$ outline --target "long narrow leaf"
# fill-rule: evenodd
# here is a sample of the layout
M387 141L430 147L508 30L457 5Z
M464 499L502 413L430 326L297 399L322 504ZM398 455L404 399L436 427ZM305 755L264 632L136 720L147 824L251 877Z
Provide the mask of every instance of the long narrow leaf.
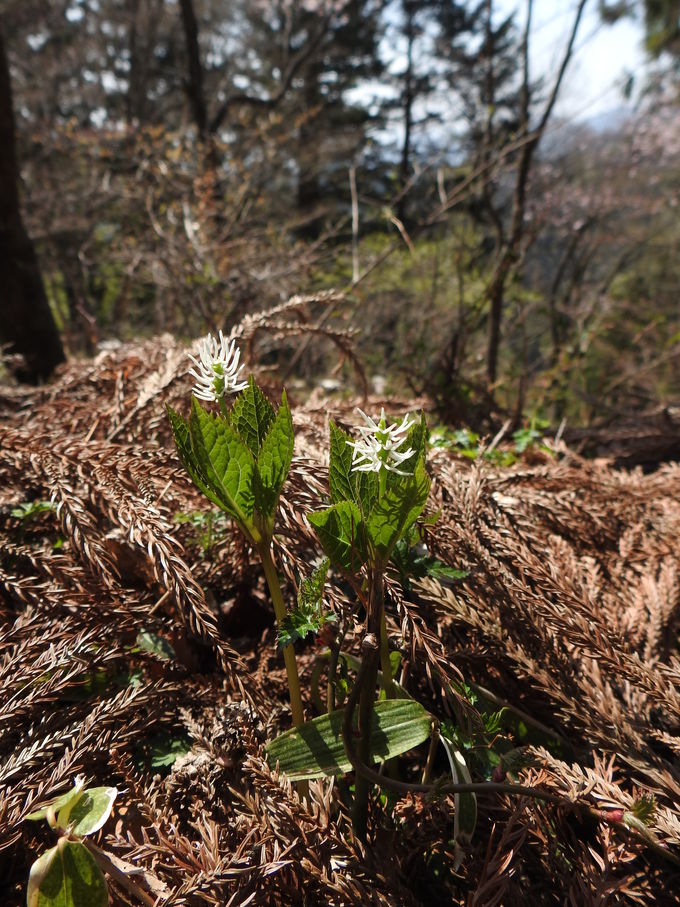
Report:
M343 713L340 709L286 732L267 745L267 759L271 765L278 764L291 780L310 779L349 772L353 769L346 755L341 733ZM429 737L431 729L431 717L421 704L413 700L389 700L376 703L373 715L371 741L371 762L383 762L417 746Z

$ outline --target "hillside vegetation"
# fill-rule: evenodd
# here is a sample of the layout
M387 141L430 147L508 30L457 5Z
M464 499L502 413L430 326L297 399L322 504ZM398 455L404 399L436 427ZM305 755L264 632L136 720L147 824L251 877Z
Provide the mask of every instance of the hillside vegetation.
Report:
M536 905L671 904L680 890L680 663L678 659L680 467L668 463L648 472L617 470L607 460L587 461L561 443L499 441L491 455L466 453L441 428L426 460L432 486L421 532L433 569L416 569L417 556L388 572L386 605L390 645L401 654L399 681L428 711L451 724L474 781L505 778L553 796L551 801L493 791L478 794L478 821L470 840L453 834L457 803L452 794L371 796L367 844L355 839L348 816L351 777L313 781L307 800L265 758L263 744L290 726L284 671L260 565L230 521L206 514L210 507L189 482L175 453L165 405L187 412L190 396L187 349L167 336L101 353L92 362L73 360L51 385L36 389L3 387L0 404L0 898L7 907L23 904L30 865L52 840L48 827L25 821L26 815L70 787L76 775L120 789L113 816L96 839L108 853L143 870L137 881L171 905ZM302 402L291 398L296 449L276 525L275 555L288 603L322 551L304 516L327 499L328 417L351 429L357 404L368 413L428 410L428 399L328 398L319 390ZM358 655L361 635L348 585L332 570L323 598L347 632L343 646ZM321 641L297 643L305 710L316 715L312 677L326 666ZM395 777L419 781L427 756L427 747L403 755L391 769ZM430 768L435 778L449 774L444 752L438 751ZM111 903L139 903L114 880ZM254 364L257 377L277 396L276 380ZM240 342L247 347L253 321L240 327Z

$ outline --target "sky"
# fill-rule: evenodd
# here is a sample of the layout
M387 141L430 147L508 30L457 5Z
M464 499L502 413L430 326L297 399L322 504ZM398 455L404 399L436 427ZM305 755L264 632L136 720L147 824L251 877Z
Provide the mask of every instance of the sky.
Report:
M557 117L577 121L585 121L598 118L631 104L624 99L621 87L630 72L635 72L639 76L645 61L641 23L628 18L612 26L603 24L598 15L596 0L589 0L577 39L574 57L566 74L562 92L555 113ZM576 0L534 0L534 5L530 62L533 76L544 76L548 78L556 73L575 16ZM497 0L499 15L518 10L517 23L524 24L526 3L521 0Z

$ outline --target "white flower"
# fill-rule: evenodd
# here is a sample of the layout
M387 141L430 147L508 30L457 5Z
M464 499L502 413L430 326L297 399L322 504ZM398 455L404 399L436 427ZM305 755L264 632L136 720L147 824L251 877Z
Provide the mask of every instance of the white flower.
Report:
M384 408L381 411L380 419L376 422L359 409L357 410L365 421L367 426L359 426L360 440L347 443L353 448L352 471L379 472L383 468L401 475L410 475L411 473L397 468L416 452L412 448L402 451L397 450L406 440L407 433L416 420L407 414L401 423L388 426Z
M230 344L220 329L219 340L209 334L199 341L197 349L198 359L191 355L189 357L196 367L188 372L197 380L193 393L197 398L208 401L219 401L225 394L238 392L247 387L248 381L240 381L240 374L245 366L239 366L240 352L233 339Z

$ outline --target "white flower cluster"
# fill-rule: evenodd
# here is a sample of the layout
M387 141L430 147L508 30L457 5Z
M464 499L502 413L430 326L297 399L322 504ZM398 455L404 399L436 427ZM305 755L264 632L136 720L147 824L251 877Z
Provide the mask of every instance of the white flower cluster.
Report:
M347 443L353 448L352 471L378 472L383 468L403 476L412 474L397 468L415 452L411 447L404 451L399 451L399 447L405 442L408 431L415 423L415 418L407 414L401 423L388 426L384 408L382 408L380 417L377 422L358 409L359 413L367 424L358 428L362 438L356 441Z
M220 329L218 339L214 338L210 333L198 343L197 352L198 358L189 355L196 368L188 371L197 380L193 393L197 398L208 401L218 401L226 394L237 393L247 387L248 382L239 379L244 366L239 366L240 352L233 339L230 344Z

